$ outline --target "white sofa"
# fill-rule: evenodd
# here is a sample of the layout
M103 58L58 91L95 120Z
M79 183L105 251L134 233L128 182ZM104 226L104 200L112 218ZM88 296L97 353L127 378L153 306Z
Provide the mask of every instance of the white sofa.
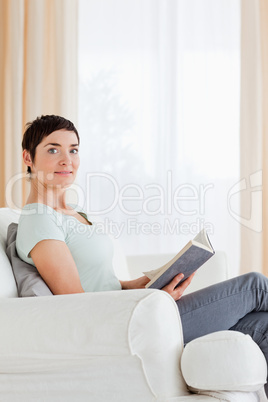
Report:
M223 331L192 341L184 348L181 324L176 304L167 293L157 290L138 290L92 293L72 295L18 298L15 281L9 261L5 253L6 234L9 223L18 221L18 212L2 207L0 216L0 402L48 402L69 401L116 402L159 401L163 402L200 401L258 402L266 400L263 388L266 378L266 362L260 350L250 337L233 331ZM226 263L223 253L216 253L215 259L202 268L202 278L209 277L210 283L226 278ZM132 257L128 259L129 269L136 276L142 268L150 268L150 264L154 264L154 257ZM125 258L116 243L115 267L126 279L129 275ZM159 256L156 261L164 261L168 256ZM192 287L198 288L198 274Z

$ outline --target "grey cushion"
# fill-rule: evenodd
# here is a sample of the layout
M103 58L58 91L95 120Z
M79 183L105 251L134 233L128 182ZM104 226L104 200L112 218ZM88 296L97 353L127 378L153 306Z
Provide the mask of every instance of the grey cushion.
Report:
M35 267L27 263L20 259L17 253L16 248L16 240L18 224L14 223L11 223L8 228L7 235L7 247L6 252L12 266L13 271L17 286L18 292L19 297L44 296L53 295L49 288L43 280Z

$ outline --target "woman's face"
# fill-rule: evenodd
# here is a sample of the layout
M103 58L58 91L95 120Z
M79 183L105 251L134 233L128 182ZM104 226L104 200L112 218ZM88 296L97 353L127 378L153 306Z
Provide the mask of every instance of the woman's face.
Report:
M69 186L74 182L80 162L78 151L79 146L78 143L78 139L76 135L73 131L61 130L53 132L42 140L42 141L36 148L34 163L28 164L31 168L32 174L37 175L37 179L45 185L57 186L64 187ZM27 155L24 154L24 161L27 161Z

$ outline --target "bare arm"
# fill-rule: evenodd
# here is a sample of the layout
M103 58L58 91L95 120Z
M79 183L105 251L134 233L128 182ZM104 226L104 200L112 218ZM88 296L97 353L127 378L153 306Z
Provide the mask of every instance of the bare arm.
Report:
M42 240L31 250L30 254L39 273L50 289L52 293L56 295L61 294L84 293L80 280L77 268L74 260L68 247L64 242L57 240Z

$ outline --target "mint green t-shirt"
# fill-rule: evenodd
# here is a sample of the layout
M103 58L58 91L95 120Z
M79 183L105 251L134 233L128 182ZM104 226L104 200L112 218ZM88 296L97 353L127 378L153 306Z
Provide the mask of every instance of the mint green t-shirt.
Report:
M112 262L113 254L113 245L111 240L108 235L101 233L97 233L95 225L87 225L80 222L75 217L59 213L47 205L36 203L24 205L19 221L16 243L16 248L20 258L31 265L35 266L33 261L29 254L35 245L39 242L46 239L53 239L65 242L74 258L82 286L85 292L116 290L121 290L121 285L114 273Z

